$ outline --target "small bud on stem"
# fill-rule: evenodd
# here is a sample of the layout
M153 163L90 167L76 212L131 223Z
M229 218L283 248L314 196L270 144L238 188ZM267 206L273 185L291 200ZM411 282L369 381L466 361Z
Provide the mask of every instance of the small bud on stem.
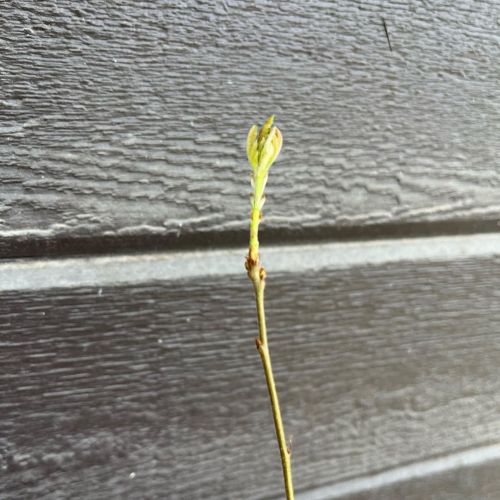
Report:
M253 170L251 179L251 183L254 191L251 200L251 205L252 209L251 216L250 236L249 255L253 260L258 261L258 250L259 246L258 237L258 230L260 221L262 217L262 209L265 202L264 191L267 183L269 170L271 166L276 159L281 150L282 144L282 135L279 129L273 125L275 115L271 115L260 129L254 124L250 129L247 136L247 154L248 160Z

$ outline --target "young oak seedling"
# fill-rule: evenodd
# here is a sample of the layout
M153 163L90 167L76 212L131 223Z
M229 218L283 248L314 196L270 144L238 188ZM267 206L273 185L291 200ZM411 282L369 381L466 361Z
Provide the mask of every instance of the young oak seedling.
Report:
M276 434L280 452L287 500L294 500L294 495L291 468L291 449L287 444L272 367L267 337L266 322L264 304L264 292L266 280L266 272L260 263L258 234L259 226L262 216L262 208L265 202L264 192L268 178L268 173L271 166L276 159L282 147L282 135L279 129L273 125L275 115L271 115L260 129L255 124L250 128L247 138L247 156L252 169L251 183L253 188L253 194L251 198L251 213L249 249L245 265L249 277L253 284L255 294L259 331L259 335L256 341L257 348L261 358L271 403Z

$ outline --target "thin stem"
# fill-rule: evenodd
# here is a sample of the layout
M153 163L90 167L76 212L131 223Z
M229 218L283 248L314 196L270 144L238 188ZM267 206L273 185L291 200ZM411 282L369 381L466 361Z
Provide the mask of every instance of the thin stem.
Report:
M291 467L291 450L287 445L274 378L268 344L264 306L265 270L260 266L258 233L260 221L262 217L261 209L265 202L264 191L267 181L269 168L279 154L282 144L282 135L278 128L273 125L274 115L271 115L264 124L259 131L255 125L250 128L247 138L247 157L253 170L252 183L254 190L251 203L252 208L251 215L249 250L246 262L246 269L254 287L257 310L259 330L259 336L256 340L257 348L261 358L271 403L276 435L280 452L287 500L294 500Z
M258 237L258 233L261 215L260 211L255 204L252 207L251 217L250 232L249 254L249 258L254 261L258 261L259 242Z
M267 333L264 304L265 274L264 270L259 264L259 260L257 255L257 261L251 261L250 256L247 262L249 276L254 285L259 328L259 336L256 340L257 348L260 355L265 374L266 381L271 403L276 435L280 452L286 495L287 500L293 500L294 496L291 467L291 451L287 444L279 403L272 367L271 360L267 338Z

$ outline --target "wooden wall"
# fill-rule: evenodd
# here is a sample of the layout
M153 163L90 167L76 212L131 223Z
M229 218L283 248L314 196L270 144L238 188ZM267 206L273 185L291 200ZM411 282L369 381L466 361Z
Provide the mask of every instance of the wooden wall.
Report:
M500 234L500 173L499 6L492 0L476 3L442 0L431 2L166 0L106 2L102 0L5 1L0 13L0 498L45 499L281 499L281 475L264 381L255 347L256 325L251 290L243 269L250 190L243 143L249 126L276 112L285 147L270 176L262 238L264 261L269 273L268 306L271 347L287 430L293 436L294 478L300 499L395 499L491 500L500 498L500 333Z

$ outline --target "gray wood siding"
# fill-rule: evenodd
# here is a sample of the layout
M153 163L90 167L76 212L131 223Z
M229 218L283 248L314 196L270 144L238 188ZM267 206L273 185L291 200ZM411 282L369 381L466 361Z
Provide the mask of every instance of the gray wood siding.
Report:
M264 262L269 275L267 304L271 349L288 434L293 436L293 467L298 500L497 500L500 496L500 233L500 128L499 3L440 0L433 2L258 0L45 1L5 0L0 6L0 499L44 500L89 499L258 500L282 498L281 473L264 378L254 342L257 331L251 286L243 270L244 245L247 240L250 182L244 147L248 127L275 112L284 135L284 149L270 176L263 225Z
M498 500L500 496L500 483L498 479L498 473L500 465L500 460L493 460L489 463L473 464L467 464L467 461L453 469L444 470L424 477L405 479L386 485L373 486L351 495L342 496L343 500L385 500L389 499L420 500L455 500L459 499L478 500ZM319 490L317 494L306 495L303 500L322 500L340 498L326 490Z
M1 169L0 226L3 255L36 254L82 250L101 251L114 240L115 249L153 244L167 249L194 238L199 247L206 244L199 231L217 233L246 229L248 172L242 146L248 125L274 111L284 132L285 147L269 184L267 228L294 230L294 238L307 229L468 219L479 224L500 216L498 155L500 131L498 23L500 8L494 0L473 4L463 1L368 3L364 1L190 1L118 2L64 0L56 2L4 2L0 18L1 68L0 153ZM385 18L394 50L390 53L381 19ZM214 241L243 241L241 232ZM126 235L141 235L128 241Z
M136 285L2 292L0 306L1 336L0 366L1 404L0 435L2 439L0 496L7 498L139 498L267 498L281 495L279 462L264 382L254 343L256 328L250 285L243 275ZM495 257L441 262L398 263L325 270L319 273L269 275L268 314L272 353L288 433L293 435L295 485L302 492L327 484L359 478L391 469L498 443L500 436L500 350L498 294L500 261ZM381 498L401 498L397 491L429 492L427 478L410 479L402 485L386 485ZM478 477L493 477L487 462L485 468L464 466L464 487ZM432 480L446 484L454 469ZM484 488L484 492L499 487L497 480Z

